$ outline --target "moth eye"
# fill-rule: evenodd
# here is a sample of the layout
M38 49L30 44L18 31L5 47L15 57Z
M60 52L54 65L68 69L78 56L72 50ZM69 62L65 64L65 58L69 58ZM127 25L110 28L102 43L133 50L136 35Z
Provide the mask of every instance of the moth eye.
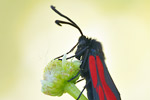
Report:
M87 43L83 40L79 42L79 45L85 45Z

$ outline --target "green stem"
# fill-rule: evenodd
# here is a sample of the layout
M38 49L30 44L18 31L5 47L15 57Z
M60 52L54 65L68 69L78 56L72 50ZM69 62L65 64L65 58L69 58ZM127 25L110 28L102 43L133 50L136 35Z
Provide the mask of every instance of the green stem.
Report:
M79 89L76 87L74 83L68 82L65 87L65 92L69 93L73 98L77 99L80 93L81 93ZM81 100L89 100L82 94L80 98L78 99Z

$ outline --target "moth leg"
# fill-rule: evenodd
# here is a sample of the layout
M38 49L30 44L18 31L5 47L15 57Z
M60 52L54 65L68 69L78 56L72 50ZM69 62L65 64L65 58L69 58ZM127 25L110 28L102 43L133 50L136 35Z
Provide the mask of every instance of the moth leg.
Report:
M85 54L85 57L84 57L82 65L81 64L80 69L83 69L88 58L89 50L88 48Z
M76 54L70 57L69 57L65 59L69 59L80 55L86 50L90 47L88 46L86 47Z
M80 71L78 72L76 76L75 76L69 80L67 81L69 82L77 77L81 72L81 71L85 65L86 61L88 57L88 52L90 51L86 49L89 47L87 47L85 48L78 53L79 54L80 54L86 50L87 50L85 56L85 60L84 58L83 62L80 67ZM74 56L75 56L75 55L74 54Z
M84 51L88 49L88 46L86 47L79 52L77 54L67 58L65 59L70 59L76 56L81 55ZM78 42L70 51L65 54L67 54L73 51L74 49L78 44ZM63 59L58 59L63 56L65 55L61 55L61 56L54 58L56 59L61 60Z
M77 43L71 50L66 53L67 54L68 54L73 51L78 44L78 41ZM55 58L54 60L57 59L61 60L58 58L65 56L63 55L60 56Z
M83 78L81 79L75 82L77 83L85 79Z
M81 72L81 70L77 73L78 74L69 80L67 81L69 82L77 77Z
M87 86L91 81L90 79L86 84L81 92L76 100L80 100L79 99L81 96L83 92Z

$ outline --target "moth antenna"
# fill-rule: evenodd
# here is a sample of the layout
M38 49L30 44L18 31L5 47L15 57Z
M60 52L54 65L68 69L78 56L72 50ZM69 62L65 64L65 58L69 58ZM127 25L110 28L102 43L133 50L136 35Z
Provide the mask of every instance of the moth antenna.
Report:
M56 20L55 23L60 26L63 26L60 24L67 24L72 26L76 28L77 28L77 26L69 22L58 20Z
M57 14L71 22L71 23L63 21L55 20L57 21L55 21L57 25L61 26L61 24L68 24L78 29L81 35L83 36L83 34L81 30L75 22L74 22L69 18L61 13L57 10L56 9L53 5L51 5L51 9L57 13Z

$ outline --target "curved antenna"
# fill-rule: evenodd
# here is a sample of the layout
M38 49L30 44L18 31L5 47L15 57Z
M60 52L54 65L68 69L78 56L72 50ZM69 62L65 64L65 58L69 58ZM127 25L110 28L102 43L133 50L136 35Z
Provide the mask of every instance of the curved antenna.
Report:
M59 20L56 20L55 23L60 26L63 26L60 24L67 24L72 26L78 29L79 28L75 25L71 23ZM82 36L83 36L82 32L83 31L79 30Z
M57 10L56 9L54 6L51 5L51 9L54 11L59 15L62 17L66 18L67 20L70 21L70 22L65 22L65 21L56 20L55 22L56 22L57 25L61 26L61 24L68 24L78 29L80 33L83 36L83 34L80 28L78 27L78 25L74 22L71 19L64 15ZM71 23L70 23L71 22Z

